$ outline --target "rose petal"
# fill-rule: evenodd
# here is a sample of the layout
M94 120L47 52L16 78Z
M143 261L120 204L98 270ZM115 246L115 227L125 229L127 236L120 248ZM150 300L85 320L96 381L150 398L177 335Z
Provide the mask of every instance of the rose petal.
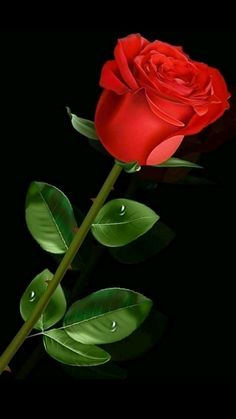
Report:
M116 47L114 53L115 58L122 77L126 84L133 90L138 89L138 85L135 79L129 66L135 57L140 51L148 42L138 34L134 35L131 35L123 39L119 39Z
M214 92L217 98L221 99L223 103L223 101L227 101L231 96L231 95L228 91L227 86L223 77L219 71L215 68L211 67L209 68L212 78L212 84L214 88Z
M189 57L178 47L177 49L176 47L166 43L159 41L155 41L153 42L148 44L142 51L143 55L148 53L152 51L156 51L168 57L168 56L179 59L180 60L189 61Z
M137 81L139 82L140 86L146 87L144 86L150 86L154 88L156 88L156 84L155 81L150 78L149 74L147 74L144 70L143 65L145 62L145 57L141 55L138 55L134 60L134 75Z
M95 124L98 135L103 145L109 153L117 159L124 162L138 161L140 165L145 165L148 156L154 148L164 140L174 135L179 132L179 128L168 123L151 112L146 98L144 88L133 94L129 93L119 96L110 91L104 91L98 103L95 118Z
M219 117L223 115L225 111L229 108L229 104L227 103L215 104L214 103L209 106L208 112L204 115L202 116L195 114L192 118L189 123L181 132L185 135L191 135L199 133L202 129L206 127L210 124L217 120Z
M126 37L120 39L118 42L120 42L128 63L132 62L133 60L145 46L149 44L149 41L147 40L139 34L133 34Z
M115 61L111 60L106 62L102 69L100 80L100 86L106 89L111 90L115 92L120 95L126 93L128 90L127 86L120 80L121 76L119 74L119 70Z
M175 104L161 98L156 95L153 95L150 90L146 91L146 95L150 108L154 114L155 114L166 122L177 127L184 127L185 123L176 118L179 113L181 105ZM165 109L170 110L170 113L166 112ZM187 111L185 109L185 117L187 112L188 114L188 108ZM171 112L172 114L174 116L171 116Z
M206 104L198 105L194 105L194 109L196 113L200 116L201 116L205 115L208 111L209 105L207 102Z
M152 151L149 155L146 162L147 165L155 165L160 164L172 157L182 142L184 137L183 135L179 135L171 137L164 141L152 150Z

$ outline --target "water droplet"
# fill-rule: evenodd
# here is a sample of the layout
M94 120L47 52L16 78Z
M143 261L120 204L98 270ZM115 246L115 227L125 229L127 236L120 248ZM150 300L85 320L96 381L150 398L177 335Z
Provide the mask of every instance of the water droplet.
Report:
M126 205L122 205L120 209L120 211L119 215L122 216L125 214L126 207L124 206Z
M141 166L139 165L138 165L135 170L137 172L139 172L141 170Z
M29 301L32 302L34 301L36 297L36 293L33 291L31 291L29 295Z
M118 326L116 321L112 321L111 326L110 332L111 330L111 332L115 332L116 331Z

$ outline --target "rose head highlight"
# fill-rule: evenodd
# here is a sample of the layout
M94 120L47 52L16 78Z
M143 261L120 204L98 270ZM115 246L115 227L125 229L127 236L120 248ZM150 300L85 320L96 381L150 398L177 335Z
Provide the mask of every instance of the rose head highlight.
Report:
M105 63L102 70L100 84L104 88L96 109L95 122L96 130L103 145L109 153L117 159L126 163L136 161L141 165L152 165L161 164L172 156L181 144L185 136L196 134L220 117L229 107L228 100L230 96L224 79L218 70L205 64L191 60L181 47L175 46L159 41L150 42L137 33L122 39L119 39L114 51L114 59Z

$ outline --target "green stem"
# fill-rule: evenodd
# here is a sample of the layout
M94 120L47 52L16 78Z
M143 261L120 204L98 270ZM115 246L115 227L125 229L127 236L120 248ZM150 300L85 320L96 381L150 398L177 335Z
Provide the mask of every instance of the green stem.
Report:
M52 296L65 274L87 235L96 216L103 205L122 170L122 169L119 165L115 164L103 185L97 197L92 205L79 229L65 255L57 269L52 280L50 281L47 289L40 299L32 312L30 317L23 325L4 352L0 358L0 373L4 371L5 368L21 346L28 335L29 334L47 306Z

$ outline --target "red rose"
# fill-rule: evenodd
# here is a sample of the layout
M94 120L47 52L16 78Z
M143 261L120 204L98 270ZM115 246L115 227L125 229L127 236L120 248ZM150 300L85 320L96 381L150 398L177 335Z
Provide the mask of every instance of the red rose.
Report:
M102 70L100 84L104 89L97 106L95 118L96 129L102 143L109 153L119 160L126 162L137 161L142 165L150 165L159 164L168 159L173 155L183 140L184 136L195 134L220 117L229 106L227 101L230 96L223 78L218 70L201 63L192 60L183 52L181 48L157 41L151 43L138 34L134 34L119 40L114 51L115 60L107 61Z

